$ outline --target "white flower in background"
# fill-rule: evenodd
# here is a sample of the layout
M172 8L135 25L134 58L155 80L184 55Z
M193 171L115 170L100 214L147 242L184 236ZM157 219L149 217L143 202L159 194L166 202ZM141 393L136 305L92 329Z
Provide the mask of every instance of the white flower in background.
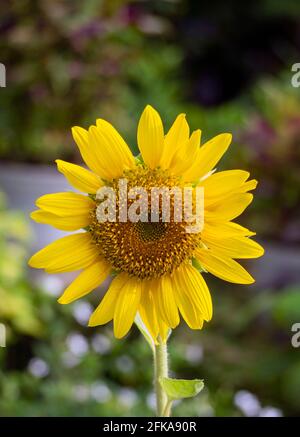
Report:
M89 345L87 339L82 335L78 333L73 333L68 336L66 340L69 351L76 356L81 357L87 354L87 353L89 349Z
M119 390L118 397L118 402L123 406L121 407L125 407L128 409L132 408L136 403L138 401L138 397L136 392L133 389L129 388L122 388Z
M30 360L28 366L28 370L31 374L37 378L42 378L48 375L49 373L49 365L43 360L39 358L35 357Z
M199 345L194 344L190 344L186 346L185 352L185 356L188 361L193 364L197 364L201 362L203 358L203 348Z
M259 417L283 417L283 414L281 410L277 408L271 406L267 406L263 408L262 408L259 414Z
M109 401L112 397L112 395L111 391L107 385L101 382L96 382L98 383L93 384L91 388L91 397L96 401L99 403L105 403Z
M58 297L61 293L65 286L65 284L63 280L58 276L52 275L54 276L41 276L39 279L39 284L45 294L47 294L51 296Z
M73 314L77 322L83 326L86 326L89 319L93 311L93 308L90 303L81 301L74 303L73 312Z
M259 401L255 395L245 390L241 390L236 393L234 397L234 403L236 407L240 409L243 414L248 417L255 417L259 415L261 408L260 402Z
M128 356L126 355L122 355L116 359L116 366L119 371L123 373L130 373L134 368L134 363L132 359Z
M102 334L96 334L92 337L91 344L94 351L100 354L104 354L108 353L111 349L111 343L110 339L106 336Z
M78 401L83 403L87 401L89 399L90 395L90 391L88 386L83 384L79 384L74 387L73 392L74 399Z

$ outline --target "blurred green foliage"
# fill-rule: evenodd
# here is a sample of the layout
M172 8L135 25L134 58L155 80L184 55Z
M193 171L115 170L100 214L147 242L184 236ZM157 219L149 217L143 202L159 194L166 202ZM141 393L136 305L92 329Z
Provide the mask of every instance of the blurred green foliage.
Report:
M281 241L297 246L300 241L300 198L299 194L300 178L300 94L290 83L291 75L285 72L281 77L263 80L256 85L248 98L248 112L244 123L239 127L236 137L237 141L240 145L240 151L231 155L230 159L230 165L250 168L252 176L258 179L259 183L255 208L247 218L249 226L254 226L258 233L263 234L265 238Z
M22 213L17 211L6 211L4 197L0 192L0 250L1 254L0 259L0 320L9 325L8 336L18 333L34 335L40 332L41 328L36 309L33 302L32 288L25 279L25 258L27 254L25 243L28 242L31 233Z
M168 44L159 45L154 41L147 39L140 28L128 25L125 9L120 8L124 2L98 2L93 0L70 2L55 0L50 3L46 1L34 2L27 0L12 1L4 13L9 23L5 39L0 39L1 60L7 65L8 75L8 86L1 91L0 146L0 157L7 159L35 162L52 162L56 157L74 159L75 150L68 130L74 125L88 126L98 117L106 118L117 124L120 129L128 138L134 149L135 137L133 127L140 112L147 103L152 103L171 117L177 112L181 86L174 79L181 57L178 49Z

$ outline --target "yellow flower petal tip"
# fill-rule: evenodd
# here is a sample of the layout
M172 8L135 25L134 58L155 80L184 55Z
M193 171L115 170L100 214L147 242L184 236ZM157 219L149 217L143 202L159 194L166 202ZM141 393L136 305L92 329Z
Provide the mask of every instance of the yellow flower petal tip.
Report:
M156 111L152 105L149 104L148 103L144 109L144 113L146 111L155 111L156 113Z
M216 139L218 138L219 139L228 146L231 144L232 140L232 138L233 138L231 133L223 133L221 134L220 134L216 137L214 138Z
M31 268L35 268L34 263L32 263L32 257L28 260L27 264L28 262L28 266L33 267Z
M35 255L32 255L30 259L28 260L28 264L30 267L39 269L43 268L38 261Z
M261 245L256 242L255 241L256 245L257 255L254 257L258 258L264 255L265 254L265 250Z
M29 215L37 223L48 224L65 231L80 231L57 240L33 255L28 262L31 267L44 269L49 273L80 271L58 300L59 304L68 304L95 290L114 271L118 271L100 303L89 319L88 326L93 327L112 321L115 338L122 338L127 335L138 313L156 345L159 338L166 342L169 331L179 325L182 318L191 329L202 329L204 322L211 321L213 314L213 304L204 276L209 273L234 284L251 284L256 281L237 260L261 257L264 253L264 248L251 239L256 233L233 222L251 203L253 196L250 192L256 188L257 180L249 180L250 174L243 170L214 171L233 140L231 133L221 133L201 145L201 129L191 132L185 113L179 113L166 133L159 112L148 103L141 114L137 130L137 140L143 163L134 158L128 145L114 127L108 121L98 118L95 124L86 129L76 126L72 127L72 134L87 168L56 158L57 168L74 188L82 193L65 192L41 196L36 202L38 209ZM153 187L181 188L191 187L195 192L198 187L204 187L204 207L202 211L205 226L196 232L189 232L183 225L183 221L170 220L165 223L149 220L125 221L117 216L114 221L100 222L97 213L99 204L95 198L99 188L107 185L111 188L116 187L125 176L130 187L141 187L149 194ZM159 218L164 214L162 201L159 205ZM122 198L118 198L118 207L124 206Z
M58 300L57 298L57 302L60 304L64 304L62 305L70 303L70 301L64 298L63 297L62 295Z
M179 114L177 118L178 118L179 121L183 121L186 120L186 114L184 113L180 113L182 114Z
M250 278L253 278L248 280L250 281L246 281L240 285L250 285L255 283L257 281L252 277Z
M38 222L38 210L34 210L36 211L32 211L30 214L30 218L34 221Z
M88 323L88 327L92 327L99 326L99 322L98 324L97 321L92 317L91 317Z

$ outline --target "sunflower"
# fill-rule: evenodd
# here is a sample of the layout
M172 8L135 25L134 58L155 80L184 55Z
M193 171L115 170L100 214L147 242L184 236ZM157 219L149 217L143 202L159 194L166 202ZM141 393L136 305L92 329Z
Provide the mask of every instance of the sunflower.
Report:
M58 300L60 304L67 304L90 293L112 274L113 279L101 302L91 316L89 326L103 325L113 320L115 337L120 338L128 333L138 314L156 343L158 338L166 341L168 330L176 328L182 317L191 329L201 329L204 322L212 319L212 300L202 273L210 273L226 281L242 284L254 283L254 278L235 260L260 257L263 253L263 248L250 238L256 234L232 221L241 214L254 198L249 192L256 188L257 181L249 179L249 172L242 170L232 170L215 173L214 168L229 146L232 138L228 132L218 135L201 145L201 131L197 130L191 133L184 114L179 114L165 136L159 113L149 105L144 110L138 124L137 139L140 155L135 158L126 143L112 125L101 118L87 130L77 126L72 129L73 136L88 169L60 160L56 161L58 169L73 187L83 193L65 192L44 195L35 202L39 209L31 214L32 219L39 223L48 224L65 231L81 231L64 237L50 244L32 256L29 262L30 267L45 269L49 274L81 270L79 274ZM126 178L130 187L142 187L148 192L153 187L204 187L204 226L200 233L189 233L184 222L138 221L134 223L120 220L102 222L97 219L97 191L104 186L116 187L120 178ZM117 203L121 209L122 199L118 198Z

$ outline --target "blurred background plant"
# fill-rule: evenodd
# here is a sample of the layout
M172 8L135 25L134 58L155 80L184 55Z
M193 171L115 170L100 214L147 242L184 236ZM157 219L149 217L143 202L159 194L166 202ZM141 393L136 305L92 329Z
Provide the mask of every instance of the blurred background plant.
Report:
M116 125L136 152L136 123L144 106L149 102L160 111L167 127L178 112L186 112L192 128L202 128L204 140L222 131L234 132L234 142L219 168L247 168L259 182L255 201L243 219L244 224L258 231L258 238L267 248L265 258L248 263L258 281L251 287L226 285L208 276L215 306L214 319L202 332L193 332L182 326L171 336L172 372L178 377L197 377L206 379L206 389L197 399L176 404L174 415L261 416L300 415L300 351L291 347L291 325L300 321L300 192L300 91L291 86L291 65L300 61L300 7L297 1L264 0L248 4L237 0L205 2L187 0L125 1L9 0L0 5L0 60L7 68L7 88L0 88L0 189L6 193L0 200L0 323L6 324L7 348L0 348L0 415L21 416L54 415L153 415L154 397L152 391L151 354L136 330L122 342L114 339L110 328L88 329L86 323L103 290L67 307L57 305L56 300L69 278L65 276L49 276L28 271L26 264L33 245L40 247L57 235L40 225L39 230L29 223L28 215L38 194L67 189L57 174L52 160L59 158L80 162L69 128L74 125L88 126L98 117L106 118Z

